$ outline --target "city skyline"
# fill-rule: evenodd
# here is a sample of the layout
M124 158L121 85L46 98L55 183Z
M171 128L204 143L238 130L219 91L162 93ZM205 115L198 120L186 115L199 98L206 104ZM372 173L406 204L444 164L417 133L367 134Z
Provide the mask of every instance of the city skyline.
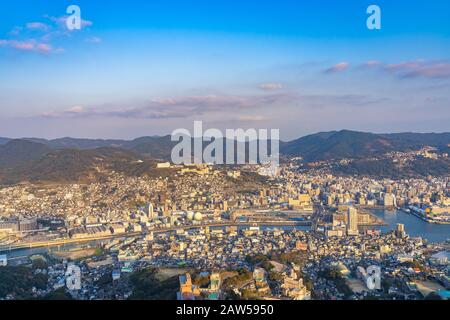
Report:
M316 132L346 129L378 133L405 132L449 132L450 44L450 28L446 20L450 7L445 1L396 3L378 1L382 14L382 30L367 30L366 25L368 1L356 1L351 4L308 3L285 1L276 4L248 2L243 3L223 2L212 4L201 1L191 4L175 1L169 4L161 2L105 5L98 1L60 2L42 1L30 7L30 0L4 4L0 14L0 100L3 107L0 111L0 136L15 138L25 137L56 138L64 137L129 139L144 136L169 134L176 128L190 128L195 120L202 120L210 128L280 128L281 139L287 141ZM80 5L83 30L71 32L63 28L66 9L71 4Z

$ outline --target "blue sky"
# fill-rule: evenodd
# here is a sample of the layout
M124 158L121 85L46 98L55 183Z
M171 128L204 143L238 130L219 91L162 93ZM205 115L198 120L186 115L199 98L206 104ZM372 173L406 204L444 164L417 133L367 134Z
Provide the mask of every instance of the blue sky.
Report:
M51 138L66 136L110 138L131 138L144 135L167 134L179 127L191 128L194 120L204 120L206 127L229 128L243 127L279 128L282 139L289 139L319 131L346 129L379 132L422 131L450 131L450 1L324 1L186 1L65 1L17 0L1 2L0 13L0 136L17 137L31 136ZM67 5L80 5L83 22L82 31L68 31L64 23ZM368 30L366 26L366 9L371 4L379 5L382 13L382 30Z

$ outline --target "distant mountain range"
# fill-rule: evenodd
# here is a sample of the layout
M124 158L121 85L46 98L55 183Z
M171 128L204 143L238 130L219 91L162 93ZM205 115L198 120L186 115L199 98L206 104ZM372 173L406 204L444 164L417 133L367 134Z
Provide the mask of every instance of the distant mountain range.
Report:
M52 149L46 145L25 140L11 140L3 145L0 145L0 168L5 167L10 167L23 164L33 160L38 160L46 154L52 151Z
M424 177L431 176L437 176L441 177L450 175L450 159L438 158L440 159L432 159L420 157L402 164L393 162L392 159L385 158L375 159L364 159L354 160L346 164L335 164L331 170L334 174L343 175L358 175L369 176L379 178L399 179Z
M27 181L32 182L65 183L73 182L80 183L98 181L105 177L111 170L133 176L152 175L163 175L167 172L156 170L156 161L137 154L132 151L114 147L102 147L94 149L81 150L77 149L67 149L53 150L42 144L24 140L14 140L0 147L0 184L14 184ZM23 156L26 149L28 157Z
M289 156L301 156L307 161L329 160L333 159L337 160L345 158L364 158L375 155L379 155L394 151L408 151L417 150L425 146L429 146L439 148L447 148L450 143L450 133L409 133L379 134L367 133L344 130L342 131L324 132L311 135L289 142L281 144L280 151L283 154Z
M301 156L310 161L362 157L393 151L400 151L417 150L424 146L430 146L440 148L448 148L450 144L450 133L409 133L377 134L345 130L340 131L322 132L302 137L296 140L280 143L280 151L283 155L292 156ZM108 147L114 147L128 150L157 159L169 159L171 151L176 142L171 142L171 136L157 136L141 137L133 140L101 139L91 139L63 138L50 140L35 138L24 138L19 140L37 143L54 150L69 149L87 150ZM0 138L0 148L12 142L17 142L17 139Z
M64 138L52 140L33 138L16 139L0 138L0 183L16 183L22 181L73 181L94 179L104 169L111 169L133 175L154 174L154 165L156 160L169 160L172 148L178 142L172 142L170 136L143 137L132 140L109 140ZM448 151L450 142L450 133L412 133L376 134L344 130L313 134L288 142L280 142L280 153L286 157L301 157L307 162L311 162L323 160L337 160L345 158L363 159L376 155L380 155L393 151L406 151L417 150L425 146L429 146Z
M23 138L19 140L22 140L37 143L44 145L54 150L65 149L72 149L87 150L108 147L124 148L123 149L135 151L141 154L151 154L152 157L157 158L164 158L169 155L174 144L171 140L171 136L166 136L143 137L132 140L98 139L85 139L69 138L69 137L51 140L36 138ZM12 141L12 139L4 138L0 138L0 146Z
M128 155L136 160L139 158L146 159L154 159L168 160L175 142L171 141L170 136L162 137L144 137L129 141L125 140L78 139L74 138L65 138L50 140L35 138L10 139L6 138L0 138L0 168L9 168L28 163L34 160L45 159L43 156L49 154L65 156L67 153L78 154L83 157L90 155L94 156L96 152L86 152L91 151L102 152L102 156L107 156L116 157L118 151Z

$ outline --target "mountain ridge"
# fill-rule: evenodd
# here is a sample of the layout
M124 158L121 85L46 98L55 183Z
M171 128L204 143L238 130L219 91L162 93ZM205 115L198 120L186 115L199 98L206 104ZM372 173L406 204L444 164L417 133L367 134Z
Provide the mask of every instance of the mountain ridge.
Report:
M438 133L416 133L412 132L381 134L348 130L320 132L286 142L280 141L280 153L285 156L302 157L307 161L328 160L334 159L367 157L371 155L393 151L407 151L416 150L426 146L441 148L448 148L450 144L450 132ZM171 140L170 134L165 136L144 136L132 140L110 139L94 139L72 138L68 137L50 140L35 138L12 139L6 138L0 138L0 148L7 146L12 141L29 141L42 144L53 150L66 149L75 149L86 150L107 147L121 148L127 150L156 159L169 160L173 146L178 143Z
M345 158L360 158L393 151L411 151L419 149L425 146L436 147L447 147L450 142L450 133L407 133L379 134L346 130L323 132L306 136L283 144L280 149L281 153L288 156L301 156L307 161L330 160L337 160Z
M155 136L151 137L141 137L133 140L97 139L87 139L65 138L49 140L35 138L15 139L1 138L8 141L4 144L0 144L0 183L17 183L21 181L42 181L46 180L65 181L91 180L98 176L102 169L109 169L133 175L153 174L157 161L170 161L171 152L174 145L178 143L171 141L170 136ZM378 134L346 130L321 132L287 142L280 142L280 153L282 157L301 157L305 163L348 158L362 160L396 151L403 152L418 150L425 146L435 147L444 152L450 151L450 133L408 133ZM357 172L363 168L367 171L367 164L356 162L354 168L344 168L350 174Z

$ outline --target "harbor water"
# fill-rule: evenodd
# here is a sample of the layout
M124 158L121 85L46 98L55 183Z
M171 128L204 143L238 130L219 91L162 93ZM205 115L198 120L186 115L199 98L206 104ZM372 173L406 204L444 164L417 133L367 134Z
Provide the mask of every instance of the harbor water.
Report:
M370 210L370 212L381 218L386 222L386 226L378 227L383 233L395 230L397 224L405 224L405 230L410 237L421 237L431 242L443 242L450 238L450 225L440 224L434 224L426 222L415 216L399 210L394 210L390 211L386 210Z

